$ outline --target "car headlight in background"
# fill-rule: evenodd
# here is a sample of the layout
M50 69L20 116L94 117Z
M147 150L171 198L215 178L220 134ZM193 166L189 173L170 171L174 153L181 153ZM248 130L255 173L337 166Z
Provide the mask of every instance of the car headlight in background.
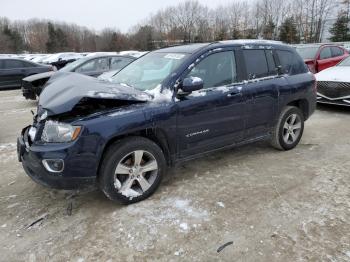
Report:
M69 142L75 140L78 136L79 135L81 130L81 126L73 126L69 124L63 123L58 122L49 120L50 121L46 121L44 129L42 133L41 140L45 142L58 143Z

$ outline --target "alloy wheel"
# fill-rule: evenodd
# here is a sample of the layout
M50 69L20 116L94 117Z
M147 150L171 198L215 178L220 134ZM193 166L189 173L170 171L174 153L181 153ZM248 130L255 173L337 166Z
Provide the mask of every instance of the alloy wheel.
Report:
M299 137L301 133L301 126L302 128L301 120L300 116L297 114L291 114L286 120L283 127L283 139L286 144L292 144L299 139Z
M132 152L131 152L124 157L122 159L118 164L115 170L115 174L114 185L118 192L127 197L131 197L131 198L140 196L148 190L152 185L156 179L158 174L158 164L154 156L150 152L142 150L137 150Z

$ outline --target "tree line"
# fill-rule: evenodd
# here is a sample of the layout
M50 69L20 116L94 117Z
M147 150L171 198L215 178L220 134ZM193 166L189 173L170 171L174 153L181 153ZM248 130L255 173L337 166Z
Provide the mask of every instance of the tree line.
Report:
M34 19L23 21L11 21L4 17L0 19L0 53L17 53L25 51L43 53L49 53L69 51L82 52L109 51L117 51L134 49L141 50L150 50L161 47L182 43L205 42L242 38L249 39L259 38L283 41L289 43L309 43L320 42L323 37L325 24L329 18L337 18L330 30L331 36L330 41L349 41L349 20L350 0L257 0L248 2L239 0L214 8L209 8L196 0L188 0L158 11L143 22L132 27L128 33L123 33L113 28L106 28L99 32L83 26L46 20Z

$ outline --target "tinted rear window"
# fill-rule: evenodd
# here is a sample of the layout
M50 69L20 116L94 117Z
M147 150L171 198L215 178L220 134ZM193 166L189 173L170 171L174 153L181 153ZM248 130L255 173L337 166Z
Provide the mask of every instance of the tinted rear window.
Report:
M305 64L299 56L290 51L280 50L276 50L276 52L278 56L283 73L293 75L302 73L306 73L308 70Z
M264 77L269 75L269 70L266 57L265 54L265 50L243 50L243 55L245 60L247 73L248 75L248 79L252 79Z

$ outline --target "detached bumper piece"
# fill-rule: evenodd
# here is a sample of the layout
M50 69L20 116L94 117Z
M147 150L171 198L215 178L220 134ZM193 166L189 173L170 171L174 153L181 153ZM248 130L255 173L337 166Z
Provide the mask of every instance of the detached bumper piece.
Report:
M317 103L331 104L347 106L350 106L350 83L344 82L321 81L317 82Z
M42 156L42 152L38 151L31 150L31 142L28 134L29 126L22 130L21 136L17 138L17 149L18 159L22 164L24 169L28 176L32 179L37 183L50 188L71 190L73 189L82 188L96 183L96 177L70 177L64 176L64 173L59 171L63 170L64 160L60 159L49 159L45 160ZM49 169L54 170L54 172L50 172ZM45 164L47 165L45 168Z

